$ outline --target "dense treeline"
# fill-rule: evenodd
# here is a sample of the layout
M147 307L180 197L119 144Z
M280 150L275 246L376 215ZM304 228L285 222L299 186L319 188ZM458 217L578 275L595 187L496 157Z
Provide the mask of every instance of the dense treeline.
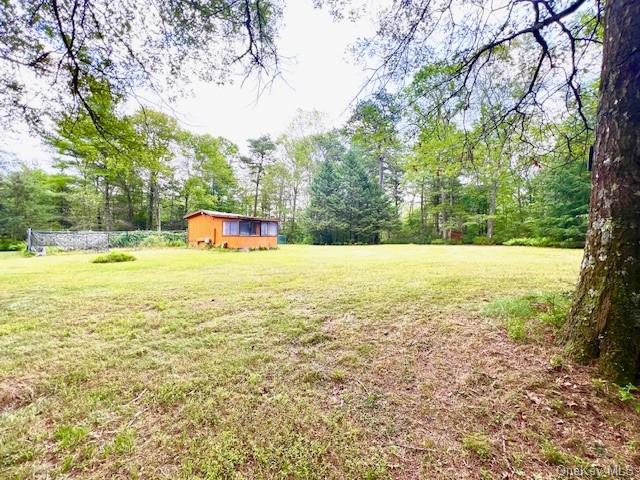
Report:
M201 208L280 218L282 231L291 242L332 243L433 242L496 243L567 246L581 246L586 232L589 189L587 162L589 138L583 133L568 144L549 145L540 153L504 126L488 131L479 127L464 128L453 120L456 111L432 112L414 99L422 98L442 71L427 68L419 73L411 86L399 94L378 94L359 103L342 129L326 131L321 114L300 112L283 135L275 140L267 135L248 141L248 155L240 155L238 147L224 138L188 132L171 115L147 109L122 114L122 100L101 83L92 84L90 100L93 112L101 116L100 130L89 114L58 117L54 131L45 138L55 157L46 171L15 164L0 176L0 231L4 237L23 238L27 228L119 230L146 229L185 229L184 214ZM571 124L543 125L530 135L540 135L544 128L572 130ZM475 124L486 125L492 109L488 106L482 110Z

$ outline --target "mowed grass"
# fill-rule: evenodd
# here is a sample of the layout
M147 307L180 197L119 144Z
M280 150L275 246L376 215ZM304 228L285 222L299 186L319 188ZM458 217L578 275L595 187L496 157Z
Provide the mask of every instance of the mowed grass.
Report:
M550 296L572 290L577 275L581 251L516 247L430 246L352 246L348 247L286 246L278 250L244 253L176 249L138 250L135 262L94 264L90 253L27 258L14 254L0 255L0 478L488 478L545 477L557 473L558 464L639 466L639 415L617 398L616 390L605 382L592 380L596 371L564 361L549 329L529 338L510 338L501 319L487 317L488 305L542 292Z

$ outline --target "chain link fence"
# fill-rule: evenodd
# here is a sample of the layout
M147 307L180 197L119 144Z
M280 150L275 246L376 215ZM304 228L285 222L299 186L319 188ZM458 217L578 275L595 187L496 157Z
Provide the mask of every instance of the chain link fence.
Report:
M53 247L59 250L108 250L109 248L140 247L181 246L186 245L186 231L180 231L97 231L41 231L29 229L27 233L27 250L34 253L46 253L46 247Z

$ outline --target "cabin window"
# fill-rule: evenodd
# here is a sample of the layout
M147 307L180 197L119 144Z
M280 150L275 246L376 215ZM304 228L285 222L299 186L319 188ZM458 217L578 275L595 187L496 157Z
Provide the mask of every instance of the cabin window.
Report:
M262 222L261 225L261 236L277 236L277 222Z
M249 221L240 221L239 224L239 234L242 236L247 236L251 235L251 222Z
M257 221L239 221L239 232L240 236L260 236L261 232L261 222Z
M237 221L224 221L223 224L223 235L228 236L234 236L239 235L239 222Z

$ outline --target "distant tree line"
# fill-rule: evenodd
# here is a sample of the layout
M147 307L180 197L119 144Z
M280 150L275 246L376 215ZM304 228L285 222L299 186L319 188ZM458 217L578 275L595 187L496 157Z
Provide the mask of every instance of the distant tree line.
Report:
M177 7L150 0L134 5L94 1L79 8L79 2L6 2L3 6L0 69L0 121L20 116L46 139L56 156L44 171L12 162L0 174L0 236L22 238L27 227L75 229L184 229L183 215L198 207L277 217L288 240L320 243L425 242L521 243L578 246L585 240L589 189L588 148L593 142L592 133L573 117L545 117L542 109L519 125L518 102L534 100L540 92L520 80L530 72L524 65L540 65L527 57L540 43L523 35L520 39L525 60L516 60L504 44L486 65L469 59L474 89L466 89L469 78L460 76L461 66L446 51L436 59L430 49L410 49L425 33L407 27L427 20L419 12L429 12L429 3L393 4L407 16L381 15L381 33L373 43L399 60L384 66L403 65L408 86L392 95L383 89L359 102L342 128L327 132L318 113L299 113L282 137L249 139L247 155L240 155L238 147L224 138L188 132L170 114L143 108L123 114L123 105L139 88L172 89L193 77L224 82L232 75L230 64L245 72L277 73L276 44L283 4L280 0L224 2L215 10L205 1ZM593 124L597 98L581 77L580 96L570 95L567 106L578 109L581 118ZM574 28L595 39L602 38L598 15L585 8ZM396 39L383 32L414 32L396 49ZM26 85L20 71L27 71L45 80ZM342 2L317 1L342 11ZM578 77L571 75L568 83L574 87Z
M589 189L587 137L568 145L550 145L547 154L533 154L524 143L516 142L503 127L488 133L480 128L467 131L441 117L422 113L416 101L410 114L399 115L399 105L421 94L440 72L421 72L409 89L397 95L380 94L360 102L343 128L327 131L318 112L299 112L283 136L273 139L267 135L248 141L248 155L240 155L238 147L224 138L187 131L171 115L144 108L129 114L120 113L122 101L103 84L94 83L89 101L111 134L102 133L88 115L61 115L46 140L56 155L47 171L20 165L0 174L0 231L3 237L23 238L27 228L117 230L148 229L185 229L184 214L202 208L278 218L288 241L325 244L397 242L432 243L456 242L580 246L586 233ZM402 130L409 121L419 127L408 134ZM571 131L571 124L553 126Z
M79 116L65 115L58 118L54 130L45 137L56 156L47 171L20 166L0 176L0 231L5 235L19 238L24 236L26 228L117 230L146 229L184 229L183 215L195 208L235 209L242 195L230 163L237 154L237 147L224 138L195 134L179 127L177 121L169 115L153 110L141 109L129 115L118 114L118 100L105 85L95 83L87 100L102 119L102 127L112 133L102 132L86 113Z
M566 246L582 246L586 234L589 192L588 147L593 142L592 133L571 119L538 117L522 125L504 121L500 113L520 96L517 86L497 88L494 82L503 72L489 69L474 79L478 94L471 115L448 80L456 68L445 63L425 63L402 90L392 94L382 90L356 104L343 127L327 130L321 113L299 112L281 136L249 139L245 156L230 140L208 134L198 134L181 127L176 119L161 111L141 107L136 111L124 111L128 92L113 87L113 80L84 70L79 88L82 106L49 112L53 128L38 128L54 155L46 169L28 167L18 159L0 172L0 237L23 238L27 228L117 230L148 229L184 229L184 214L202 208L278 218L287 241L328 244L396 242L435 243L500 243ZM596 97L592 89L581 94L581 113L591 122L595 116Z

